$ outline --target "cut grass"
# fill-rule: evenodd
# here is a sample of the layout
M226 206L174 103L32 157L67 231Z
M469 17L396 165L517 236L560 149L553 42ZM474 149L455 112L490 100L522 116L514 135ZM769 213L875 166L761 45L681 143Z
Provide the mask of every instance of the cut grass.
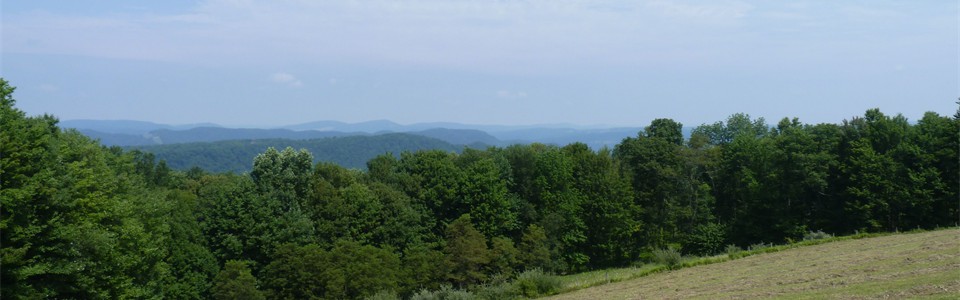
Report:
M684 260L682 270L669 271L663 266L649 265L638 267L595 271L562 277L565 293L554 296L550 299L625 299L648 298L778 298L801 299L844 298L960 298L960 228L927 232L904 234L861 235L810 241L741 252L731 256L726 255ZM745 257L730 262L731 258Z

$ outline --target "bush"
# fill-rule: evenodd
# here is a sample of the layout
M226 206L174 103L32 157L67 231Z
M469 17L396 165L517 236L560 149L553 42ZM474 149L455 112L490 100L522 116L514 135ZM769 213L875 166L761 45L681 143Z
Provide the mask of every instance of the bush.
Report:
M532 298L553 293L560 290L562 283L558 277L550 274L545 274L539 269L533 269L524 272L519 275L514 283L520 294L527 297Z
M498 285L505 284L509 283L512 278L513 280L513 274L497 273L494 274L489 276L489 277L484 283L485 286L493 286Z
M743 250L740 247L733 244L728 244L725 249L725 253L731 258L738 258Z
M774 245L771 243L767 243L761 242L759 243L750 245L748 248L749 251L757 251L772 247Z
M476 290L476 294L478 298L483 299L499 300L502 299L519 299L521 298L518 290L514 284L510 283L501 283L497 284L491 284L485 285Z
M399 300L400 298L397 294L391 291L381 291L371 296L364 298L367 300Z
M468 291L456 289L449 285L442 285L439 290L433 291L424 289L414 295L409 299L414 300L473 300L478 298L476 296Z
M803 239L804 241L813 240L817 240L831 238L833 237L833 235L826 233L821 230L819 230L815 232L811 231L805 234L804 235Z
M659 249L652 251L656 262L665 265L669 268L674 269L679 265L682 259L682 254L673 247L669 247L665 249Z
M685 252L700 255L712 255L718 253L722 248L726 238L725 231L722 225L714 223L708 223L696 226L691 234L687 236L687 241L684 247Z

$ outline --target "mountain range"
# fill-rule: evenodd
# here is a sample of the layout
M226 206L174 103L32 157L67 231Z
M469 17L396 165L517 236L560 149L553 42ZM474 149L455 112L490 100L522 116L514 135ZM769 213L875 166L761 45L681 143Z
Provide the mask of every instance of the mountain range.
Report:
M61 127L75 129L110 146L139 146L236 140L275 139L286 139L301 140L336 137L355 136L369 136L390 133L405 133L438 139L454 145L468 145L476 147L493 146L504 146L512 144L540 143L560 145L564 145L575 142L582 142L593 148L612 147L627 137L635 136L643 129L639 127L624 127L580 126L568 124L553 124L514 126L502 125L476 125L446 122L420 123L405 125L386 120L379 120L356 123L350 123L335 121L319 121L269 128L230 128L210 123L205 123L182 125L173 125L131 120L67 120L60 123ZM685 133L689 133L689 128L684 128Z

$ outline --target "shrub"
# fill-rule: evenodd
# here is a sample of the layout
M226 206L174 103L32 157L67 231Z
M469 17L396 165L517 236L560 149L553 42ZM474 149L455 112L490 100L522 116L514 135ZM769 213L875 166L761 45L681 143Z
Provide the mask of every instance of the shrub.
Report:
M761 242L759 243L750 245L748 248L749 251L757 251L772 247L774 245L771 243L767 243Z
M473 300L478 298L476 296L468 291L456 289L449 285L442 285L439 290L433 291L424 289L414 295L409 299L414 300Z
M440 300L441 298L438 294L438 292L425 289L421 289L421 290L413 295L410 299L413 300Z
M560 279L553 275L544 273L539 269L534 269L523 272L519 275L514 283L517 289L521 295L531 298L549 294L558 291L562 287L562 283Z
M656 262L665 265L669 268L674 269L679 265L682 259L682 254L673 247L669 247L665 249L659 249L652 251Z
M500 283L498 284L491 284L485 285L476 290L476 294L478 298L483 299L499 300L502 299L521 299L519 292L514 284L510 283Z
M803 240L805 241L812 240L817 240L831 238L833 237L833 235L826 233L821 230L816 231L816 232L812 231L808 232L809 233L804 234Z
M399 300L400 298L397 294L391 291L381 291L364 299L369 300Z
M641 266L652 263L656 263L656 258L653 253L650 249L644 249L644 251L643 251L639 254L638 259L634 264L634 266Z
M730 244L726 246L725 251L730 258L735 258L739 257L742 251L742 248L733 244Z
M734 254L738 252L743 251L743 249L738 246L734 244L730 244L725 247L725 253L730 254Z
M513 279L514 274L496 273L489 276L489 277L484 283L485 286L491 286L504 284L509 283L511 279Z
M687 241L684 247L685 252L700 255L712 255L718 253L722 248L726 238L724 229L722 225L714 223L708 223L696 226L691 234L687 236Z
M474 300L479 298L469 291L457 289L452 289L443 294L444 297L441 299L448 300Z

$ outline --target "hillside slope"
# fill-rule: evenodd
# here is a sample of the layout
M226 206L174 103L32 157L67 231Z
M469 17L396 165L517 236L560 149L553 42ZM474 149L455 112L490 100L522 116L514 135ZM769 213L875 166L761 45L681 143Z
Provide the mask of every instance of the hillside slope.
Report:
M305 149L311 152L315 161L331 162L349 168L364 169L369 160L379 155L390 153L397 155L405 151L431 150L460 151L463 147L432 138L417 135L400 133L393 133L371 136L351 136L304 140L278 139L238 140L203 143L190 143L132 147L131 148L153 153L158 160L163 160L173 169L185 170L195 166L211 172L246 172L251 169L254 157L271 147L281 150L287 147L298 149Z
M714 264L688 268L580 290L554 296L547 299L665 299L785 298L820 299L881 298L899 299L916 297L954 299L960 298L960 228L913 234L902 234L873 238L849 240L793 249Z

